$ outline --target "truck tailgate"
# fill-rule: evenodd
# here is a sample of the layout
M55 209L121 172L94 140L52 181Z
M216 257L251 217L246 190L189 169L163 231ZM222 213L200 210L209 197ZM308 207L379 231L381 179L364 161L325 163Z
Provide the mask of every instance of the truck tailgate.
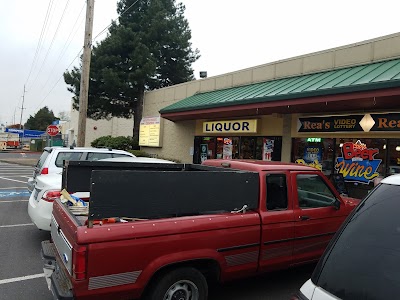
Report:
M51 232L52 242L48 241L42 242L42 254L45 264L44 271L49 288L52 292L55 299L74 299L72 290L74 269L73 262L75 252L73 243L74 243L77 227L80 226L80 222L71 214L68 211L59 200L54 202L52 219L51 220Z

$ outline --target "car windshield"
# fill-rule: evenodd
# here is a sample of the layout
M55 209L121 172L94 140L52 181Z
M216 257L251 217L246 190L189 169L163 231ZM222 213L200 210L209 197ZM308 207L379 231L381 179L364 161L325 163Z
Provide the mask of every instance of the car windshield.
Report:
M348 221L345 228L321 259L312 277L314 283L340 299L383 299L398 299L400 294L400 205L400 186L395 185L381 184L362 202Z

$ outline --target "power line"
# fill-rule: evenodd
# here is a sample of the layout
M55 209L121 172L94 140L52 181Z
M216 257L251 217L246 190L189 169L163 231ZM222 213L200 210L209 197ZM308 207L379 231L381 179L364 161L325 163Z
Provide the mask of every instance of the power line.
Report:
M65 74L63 74L58 78L57 82L56 82L48 93L35 109L35 112L40 106L40 105L44 102L54 89L57 85L63 76ZM68 66L66 69L68 70L68 69L74 62L79 56L83 49L83 46L81 49L72 61Z
M105 31L113 24L113 22L118 20L134 6L139 0L136 0L136 1L121 13L119 17L114 20L105 28L91 40L93 43L96 39L98 37ZM62 74L55 83L51 89L48 93L39 104L36 108L35 111L39 108L42 103L44 102L54 89L62 78L64 74ZM79 52L66 69L68 70L68 69L74 62L79 56L83 49L83 46Z
M135 2L122 12L120 16L114 20L98 34L92 39L92 44L96 39L98 37L108 29L113 23L113 21L119 20L127 11L128 13L128 10L134 6L139 0L136 0Z
M52 48L54 41L56 37L61 24L68 6L70 0L68 0L65 6L61 17L58 24L55 32L52 39L49 47L47 51L44 59L34 80L32 84L33 86L39 76L40 73L47 59L49 53Z
M78 22L83 10L85 6L85 4L84 4L70 32L69 36L68 36L64 45L56 61L56 62L50 72L50 74L44 85L42 87L39 92L40 93L42 92L44 88L52 77L52 75L56 67L58 66L61 59L65 54L67 49L68 49L73 40L73 38L77 33L80 28L80 26L77 27L75 31L75 33L74 30ZM83 18L80 25L83 23L84 19ZM74 34L72 36L73 31L74 33ZM71 40L70 39L71 36Z
M42 28L41 32L37 46L30 70L28 76L26 80L26 84L27 84L33 69L35 63L38 56L39 50L43 37L44 32L46 27L49 15L49 13L51 9L53 0L50 0L49 3L44 22Z

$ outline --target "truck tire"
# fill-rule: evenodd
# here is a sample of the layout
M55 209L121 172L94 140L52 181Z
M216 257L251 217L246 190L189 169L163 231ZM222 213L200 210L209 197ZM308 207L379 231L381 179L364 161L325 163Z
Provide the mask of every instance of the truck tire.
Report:
M165 274L156 281L150 288L146 299L149 300L206 300L208 297L208 287L206 279L201 272L194 268L185 267L173 270Z

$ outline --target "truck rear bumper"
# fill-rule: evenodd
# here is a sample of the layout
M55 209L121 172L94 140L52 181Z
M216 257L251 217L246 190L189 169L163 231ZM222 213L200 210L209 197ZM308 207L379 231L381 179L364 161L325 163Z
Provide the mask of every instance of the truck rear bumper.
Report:
M42 241L42 250L41 252L44 263L44 272L47 284L50 291L52 292L54 299L59 300L73 300L74 298L72 291L72 285L70 280L64 269L58 266L56 260L56 250L54 244L49 241Z

